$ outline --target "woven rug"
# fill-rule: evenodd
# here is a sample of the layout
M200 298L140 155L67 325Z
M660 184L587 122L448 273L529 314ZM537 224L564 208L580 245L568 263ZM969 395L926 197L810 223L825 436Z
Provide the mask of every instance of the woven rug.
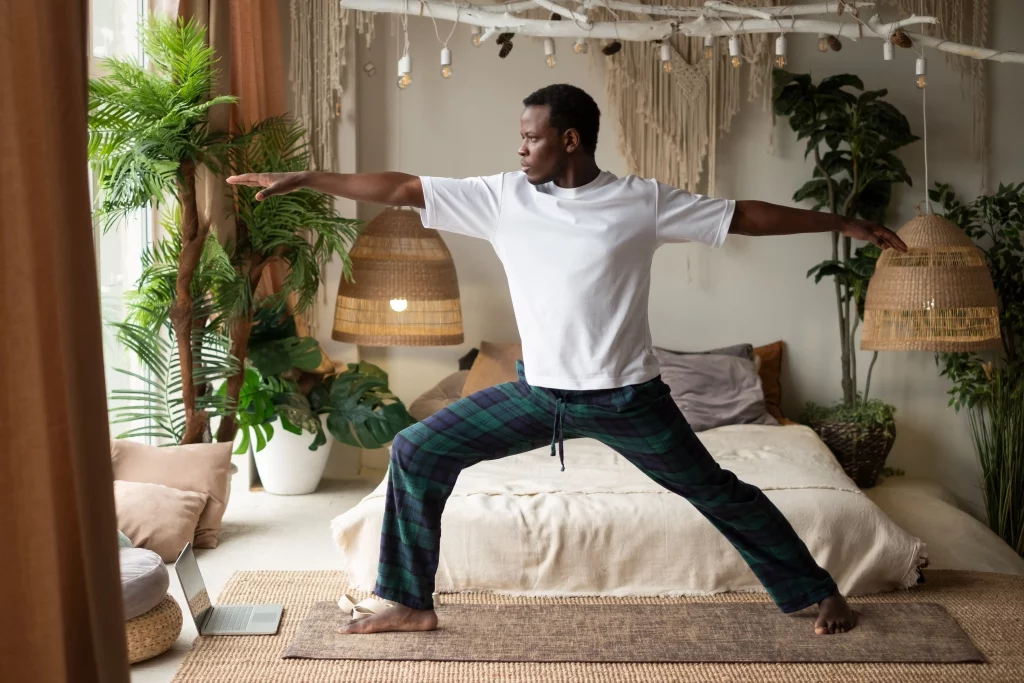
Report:
M285 658L391 660L566 662L979 662L985 661L964 632L940 605L922 602L858 605L859 626L841 638L827 639L813 636L808 627L812 619L784 617L773 605L756 603L709 603L665 605L636 604L620 605L549 605L540 609L530 605L442 605L437 608L439 628L432 632L375 634L371 637L337 634L338 626L347 620L334 602L319 602L309 609L297 633L283 654Z
M602 683L691 681L698 683L741 681L781 683L835 680L884 683L965 681L1006 683L1024 681L1024 612L1024 577L971 572L926 571L926 583L911 590L853 599L856 609L887 603L933 603L942 606L959 624L988 661L982 664L968 663L759 663L491 662L282 659L288 644L294 640L305 617L317 602L332 601L346 591L358 600L367 595L348 589L340 572L239 572L233 576L217 601L222 603L277 602L287 606L278 636L200 637L183 662L173 683L244 681L290 682L309 681L474 683L481 681L528 681L538 683L589 681ZM487 594L441 594L438 609L458 605L516 605L533 607L535 614L543 614L546 605L677 605L737 603L768 604L767 595L733 593L714 596L657 598L528 598ZM793 619L804 625L812 639L813 609ZM850 634L817 638L843 638Z

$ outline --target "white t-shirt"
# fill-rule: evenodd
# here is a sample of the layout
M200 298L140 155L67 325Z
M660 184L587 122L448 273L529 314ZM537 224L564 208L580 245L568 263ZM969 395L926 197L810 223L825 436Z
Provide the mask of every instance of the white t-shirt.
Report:
M505 269L521 339L526 379L531 385L557 389L587 390L615 388L646 381L659 375L659 366L653 355L648 315L651 264L655 248L668 242L700 242L720 248L726 239L736 202L705 197L632 175L621 178L603 170L593 182L570 190L551 183L533 186L522 171L462 179L421 177L426 208L420 212L423 226L489 240Z

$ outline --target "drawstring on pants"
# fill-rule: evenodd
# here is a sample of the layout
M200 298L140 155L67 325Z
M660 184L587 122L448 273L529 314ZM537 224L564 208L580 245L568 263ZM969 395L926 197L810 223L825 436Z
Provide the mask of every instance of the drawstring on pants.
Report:
M550 454L553 458L556 454L556 441L558 445L558 452L561 464L561 471L565 471L564 462L564 441L563 422L566 404L563 398L560 397L556 399L555 415L553 427L553 432L551 444L551 452Z

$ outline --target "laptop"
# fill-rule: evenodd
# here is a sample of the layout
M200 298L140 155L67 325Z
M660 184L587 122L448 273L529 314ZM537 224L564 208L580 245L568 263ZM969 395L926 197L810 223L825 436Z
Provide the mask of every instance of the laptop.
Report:
M277 633L283 610L283 605L212 605L190 542L188 542L175 562L175 569L189 608L199 634L204 635L253 635L264 634L271 635Z

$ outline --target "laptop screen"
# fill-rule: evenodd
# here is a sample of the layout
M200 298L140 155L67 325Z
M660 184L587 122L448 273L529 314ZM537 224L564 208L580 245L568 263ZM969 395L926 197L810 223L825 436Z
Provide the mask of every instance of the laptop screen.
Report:
M193 551L190 543L188 543L175 563L175 568L192 616L198 627L202 623L207 611L211 610L211 603Z

